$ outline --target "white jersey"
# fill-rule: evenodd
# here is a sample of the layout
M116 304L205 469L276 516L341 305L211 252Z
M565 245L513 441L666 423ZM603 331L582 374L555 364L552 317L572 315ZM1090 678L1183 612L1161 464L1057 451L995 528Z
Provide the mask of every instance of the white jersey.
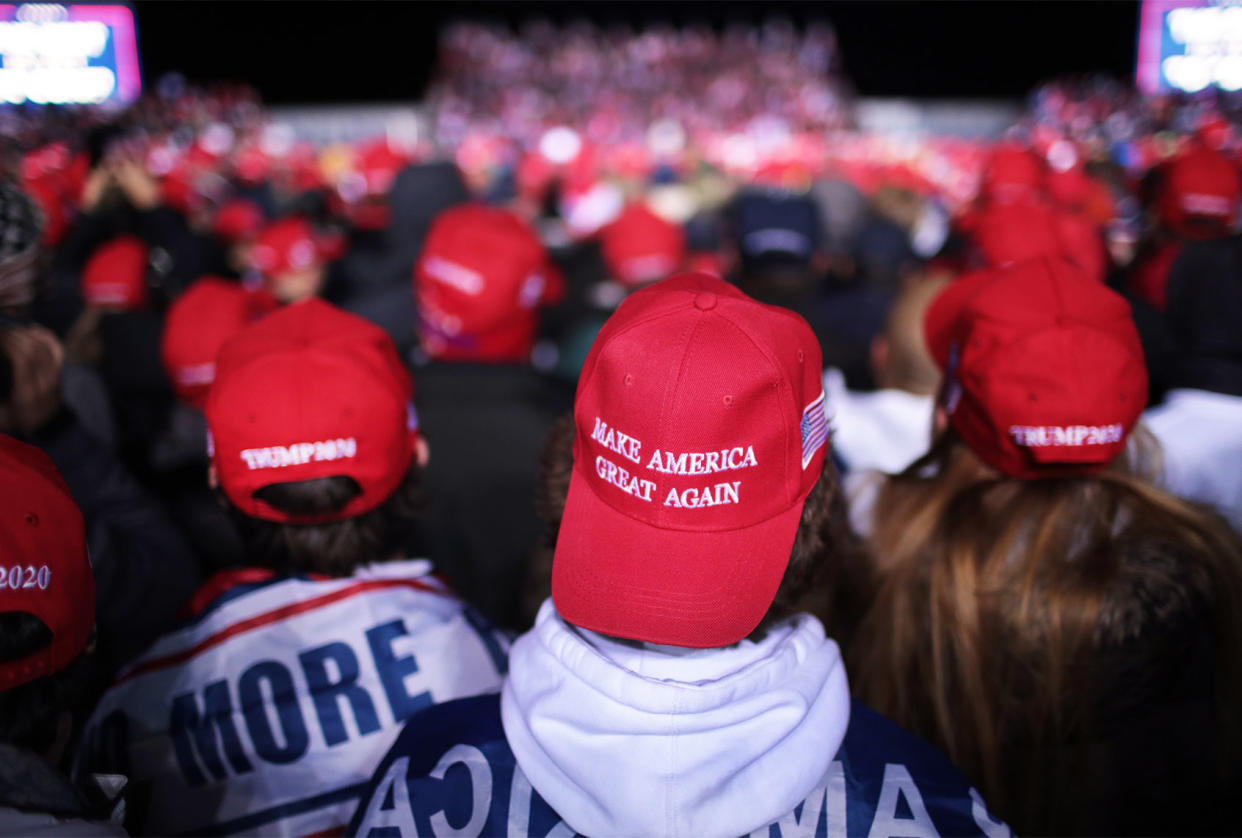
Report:
M146 835L209 831L216 834L310 835L342 829L353 814L359 792L409 716L432 704L500 689L506 667L508 640L472 612L432 573L429 562L414 560L368 565L347 578L276 577L268 571L249 569L219 574L190 604L201 609L188 623L161 638L120 676L102 699L86 728L77 770L129 776L138 829Z

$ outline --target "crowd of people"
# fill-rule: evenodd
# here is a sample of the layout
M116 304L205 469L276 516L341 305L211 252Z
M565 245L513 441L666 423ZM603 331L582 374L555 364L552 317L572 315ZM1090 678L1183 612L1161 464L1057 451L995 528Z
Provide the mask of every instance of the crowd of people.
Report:
M0 207L0 826L3 834L586 835L1229 834L1242 781L1242 189L1235 102L1215 97L1149 99L1103 80L1054 81L1036 91L1020 122L997 142L871 138L853 129L830 29L620 31L536 25L519 35L470 24L446 31L430 140L393 136L317 149L271 121L250 90L201 91L170 79L127 111L5 110Z

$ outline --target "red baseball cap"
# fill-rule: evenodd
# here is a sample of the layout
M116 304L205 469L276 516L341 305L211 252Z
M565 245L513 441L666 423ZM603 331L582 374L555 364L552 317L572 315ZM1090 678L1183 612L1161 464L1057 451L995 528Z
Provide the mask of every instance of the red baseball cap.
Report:
M929 350L945 374L944 398L952 426L983 460L1008 475L1025 479L1093 473L1116 458L1146 404L1148 381L1142 349L1127 300L1070 263L1047 257L1012 266L968 275L950 284L932 303L923 323Z
M759 624L777 592L791 552L805 499L821 475L828 439L819 344L805 321L787 309L760 304L724 281L704 274L681 274L638 291L626 299L601 330L584 364L575 401L574 465L553 561L552 597L563 618L588 629L635 640L697 648L726 646L742 639Z
M48 645L24 657L0 663L0 690L8 689L61 670L79 656L87 646L95 625L95 582L88 557L83 518L65 482L48 456L40 450L0 433L0 553L5 558L0 564L0 612L23 612L35 616L47 626L53 637Z
M107 242L96 249L87 261L81 276L81 290L87 305L130 311L145 307L148 297L147 277L148 249L144 241L133 235L123 235Z
M324 264L337 253L336 238L315 230L308 220L299 216L290 216L275 221L268 225L258 234L250 253L251 264L264 278L270 280L285 273Z
M478 204L463 204L442 211L433 222L414 272L414 291L419 308L421 346L431 357L446 360L521 361L528 359L536 335L538 306L558 301L564 294L564 281L533 229L509 210Z
M265 291L247 289L235 281L207 275L195 281L169 306L161 341L161 360L178 399L200 409L204 407L208 391L215 377L216 358L222 345L248 325L276 309L279 303Z
M1002 267L1043 256L1068 260L1099 280L1103 280L1107 270L1107 256L1103 240L1097 228L1081 213L1055 209L1042 201L1016 200L1008 203L988 205L973 218L971 237L988 267Z
M1001 203L1039 196L1044 188L1046 171L1043 162L1038 155L1028 148L1015 144L1001 144L994 149L984 171L980 194L989 201Z
M1181 236L1194 239L1213 238L1230 234L1237 219L1242 192L1242 179L1236 166L1220 153L1205 148L1198 148L1183 153L1168 163L1160 194L1159 207L1166 224Z
M247 515L281 523L314 523L348 519L376 508L398 488L408 470L418 433L411 380L387 334L376 325L314 298L284 307L249 326L224 344L216 360L216 379L209 392L205 410L211 441L211 456L221 488L232 504ZM277 483L301 481L341 475L353 478L363 490L339 511L330 515L296 516L280 510L253 496L260 488Z
M217 210L212 223L212 230L215 235L229 243L255 238L264 227L265 219L262 209L254 201L243 198L234 198L223 205Z
M635 286L665 278L681 268L686 254L686 235L681 227L660 217L641 202L635 202L626 207L619 216L602 230L600 236L602 255L611 277L626 285Z

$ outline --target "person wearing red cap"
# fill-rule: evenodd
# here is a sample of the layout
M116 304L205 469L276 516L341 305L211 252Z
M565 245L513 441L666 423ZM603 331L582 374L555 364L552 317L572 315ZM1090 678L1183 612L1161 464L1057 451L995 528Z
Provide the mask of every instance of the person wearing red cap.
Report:
M1242 177L1235 163L1218 152L1204 148L1196 148L1183 153L1165 164L1158 172L1157 193L1154 206L1157 224L1151 238L1142 247L1144 254L1136 259L1127 281L1127 286L1131 293L1159 312L1164 312L1167 302L1167 286L1170 269L1185 242L1221 238L1236 232L1242 197Z
M457 590L492 620L508 628L526 628L517 611L518 595L528 554L539 538L541 528L530 499L542 439L568 403L568 394L536 372L530 363L542 306L563 294L560 274L532 229L509 210L465 203L442 212L434 222L414 271L414 294L420 314L419 335L423 353L431 360L415 369L424 432L438 451L425 472L430 500L418 523L422 552L435 558Z
M685 268L688 260L686 229L656 214L645 201L636 201L627 206L614 220L600 229L597 235L599 256L602 263L602 275L585 288L580 301L576 300L579 310L568 318L571 322L557 342L556 375L569 382L575 382L593 342L607 318L628 294Z
M1127 300L1068 263L1044 259L960 278L938 295L924 319L926 342L946 377L938 399L937 436L930 453L882 484L867 513L854 512L865 523L879 578L878 592L848 647L856 694L948 752L1016 830L1035 834L1204 834L1231 824L1233 795L1215 772L1239 766L1226 715L1236 713L1242 630L1242 544L1225 524L1155 488L1140 472L1149 462L1131 437L1146 401L1148 375Z
M272 222L259 233L249 251L250 267L262 279L265 289L283 303L297 302L318 296L324 288L328 263L338 255L340 240L314 228L308 219L298 216L290 216Z
M126 835L125 831L87 801L85 794L60 773L73 727L73 713L89 690L91 659L95 646L95 583L87 552L84 519L51 459L39 450L0 433L0 543L4 546L0 567L0 830L9 835Z
M555 550L551 590L533 629L515 642L503 694L449 702L413 718L374 774L346 834L415 835L450 824L471 834L720 835L757 834L1009 834L945 757L851 699L840 652L817 618L804 611L809 595L833 598L832 579L854 553L828 449L818 346L809 326L791 311L758 303L718 278L684 273L631 294L601 331L580 379L572 420L561 424L546 459L543 488Z
M223 343L278 307L277 301L263 289L250 290L235 280L209 276L198 279L169 306L161 339L160 360L177 401L169 411L165 432L153 446L161 469L161 494L180 527L186 532L201 564L206 568L223 568L244 563L244 550L229 518L206 483L208 460L205 419L202 412L215 374L215 360Z
M382 329L312 298L259 319L223 345L206 405L213 478L243 537L252 565L214 575L191 599L182 627L165 634L119 676L101 701L84 735L81 763L94 771L121 769L150 794L133 819L140 832L162 834L196 831L305 835L340 829L352 812L358 788L407 717L430 704L499 687L507 641L471 611L434 574L428 561L402 559L428 450L419 430L410 378Z

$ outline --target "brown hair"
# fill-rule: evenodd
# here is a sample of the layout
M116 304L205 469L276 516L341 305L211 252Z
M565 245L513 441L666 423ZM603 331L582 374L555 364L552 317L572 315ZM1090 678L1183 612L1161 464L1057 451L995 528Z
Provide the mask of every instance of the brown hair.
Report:
M950 428L926 456L883 484L876 499L870 544L880 577L876 596L847 652L852 686L860 699L942 748L982 790L986 800L1020 832L1068 831L1086 822L1089 795L1099 791L1085 773L1086 746L1112 711L1166 700L1159 674L1185 666L1208 634L1215 643L1214 682L1220 709L1239 695L1239 655L1242 651L1242 543L1224 521L1160 490L1132 471L1125 458L1097 475L1021 481L1000 475L982 462ZM1230 724L1237 709L1218 714L1219 723Z
M778 591L762 621L748 637L758 641L774 623L800 612L811 613L823 622L830 634L840 640L839 632L856 621L860 605L866 601L859 592L866 584L869 565L860 541L850 528L844 500L838 484L836 468L830 457L825 457L823 470L805 502L790 558ZM532 622L540 604L550 595L552 561L573 468L572 452L575 429L572 414L566 414L557 421L545 439L536 486L536 510L545 524L545 535L529 563L530 570L522 597L523 616Z
M424 502L420 467L413 461L400 486L375 509L345 520L314 524L286 524L250 517L228 504L251 561L284 573L318 573L334 576L348 576L361 564L399 558L411 541L415 516ZM311 480L271 484L256 491L255 496L276 508L291 514L314 515L341 509L361 491L357 482L348 476L333 476Z

